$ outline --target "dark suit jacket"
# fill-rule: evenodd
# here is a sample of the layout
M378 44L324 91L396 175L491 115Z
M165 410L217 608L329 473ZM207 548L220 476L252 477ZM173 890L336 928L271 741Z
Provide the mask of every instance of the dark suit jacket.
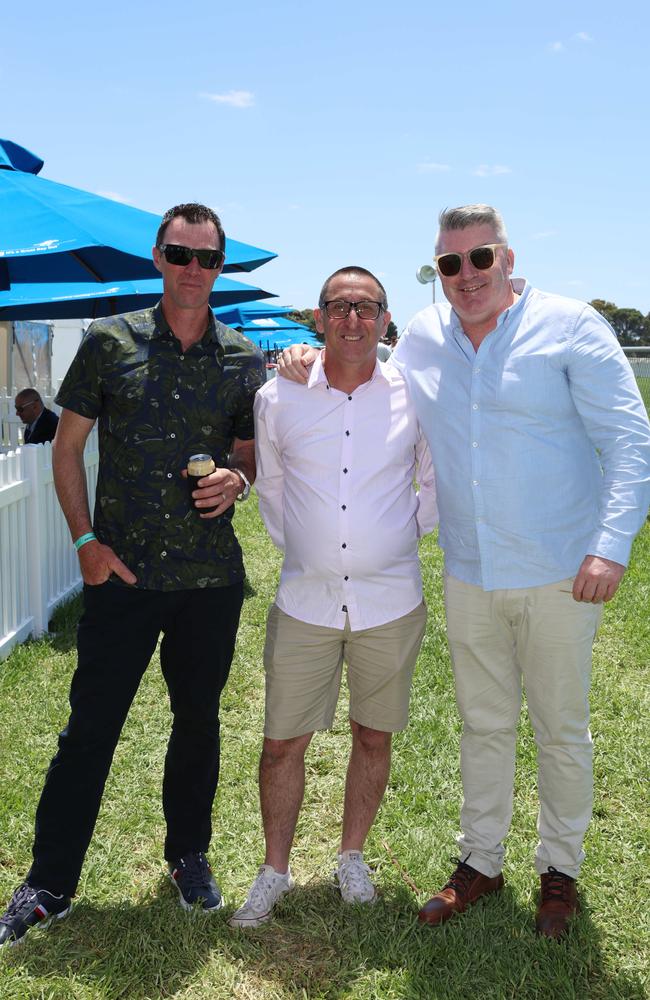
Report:
M29 434L29 429L25 427L24 443L38 444L50 441L54 438L59 419L56 413L45 407L38 420L31 436Z

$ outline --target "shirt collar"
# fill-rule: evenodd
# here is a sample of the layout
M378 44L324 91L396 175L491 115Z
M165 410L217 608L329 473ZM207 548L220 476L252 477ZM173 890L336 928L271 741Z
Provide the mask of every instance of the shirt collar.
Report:
M219 349L223 350L223 342L220 333L220 328L223 329L223 324L218 323L212 310L208 307L208 319L205 333L198 343L204 347L206 347L211 344L215 344ZM156 339L168 334L174 337L174 333L165 316L162 307L162 299L153 308L153 327L150 332L151 339Z
M317 385L322 384L329 387L329 383L323 365L323 350L321 350L312 364L308 378L307 384L307 388L312 388ZM391 374L394 370L386 362L382 362L377 359L374 370L369 380L362 385L369 385L377 379L390 383Z

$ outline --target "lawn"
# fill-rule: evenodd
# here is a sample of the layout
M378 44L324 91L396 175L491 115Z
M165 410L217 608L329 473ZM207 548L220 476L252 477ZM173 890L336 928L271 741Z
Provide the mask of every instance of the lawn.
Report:
M122 736L72 916L46 931L32 931L23 945L0 954L1 1000L265 1000L340 998L359 1000L574 1000L640 1000L648 995L649 877L647 670L650 653L650 523L636 542L631 568L615 601L607 607L595 652L592 728L595 746L596 800L581 883L582 910L569 940L560 944L535 938L533 927L537 882L533 867L536 809L534 745L526 717L522 717L514 819L506 856L506 890L440 928L419 927L416 908L444 882L451 869L460 800L458 757L459 728L445 638L440 589L441 559L432 537L421 545L430 618L414 686L410 727L396 738L391 784L365 852L376 871L382 897L373 908L345 908L332 883L349 736L342 702L332 733L317 734L308 753L306 798L291 864L299 887L284 901L274 922L256 931L232 932L221 915L184 914L166 875L160 851L164 834L159 788L170 717L166 693L155 661L148 671ZM275 588L280 558L263 532L254 501L237 509L238 530L246 552L249 583L239 642L222 714L223 770L215 811L211 861L226 898L226 917L242 899L264 854L255 785L263 711L262 650L266 610ZM0 668L0 898L5 901L29 865L34 810L57 732L66 721L68 684L74 667L74 628L78 607L75 603L56 615L53 635L17 648Z

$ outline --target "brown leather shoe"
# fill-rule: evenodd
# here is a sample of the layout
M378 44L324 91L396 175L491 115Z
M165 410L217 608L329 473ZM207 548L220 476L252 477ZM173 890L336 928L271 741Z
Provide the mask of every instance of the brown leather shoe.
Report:
M455 871L442 890L431 898L419 912L418 917L420 922L436 925L442 924L455 913L462 913L470 905L484 895L501 890L504 884L503 874L492 878L485 876L467 864L459 860Z
M577 888L575 879L549 866L548 871L540 876L541 884L541 894L536 916L536 930L538 934L550 938L557 939L566 934L570 920L578 910Z

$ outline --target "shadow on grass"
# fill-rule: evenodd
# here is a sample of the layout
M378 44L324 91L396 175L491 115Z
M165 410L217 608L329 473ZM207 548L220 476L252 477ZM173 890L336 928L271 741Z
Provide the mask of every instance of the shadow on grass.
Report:
M215 926L222 923L218 915L184 912L179 908L175 893L164 900L152 897L139 904L128 903L98 906L82 899L75 905L69 918L42 931L35 929L20 947L12 949L7 959L15 968L15 972L35 979L59 977L69 982L67 998L77 996L73 983L79 983L94 989L93 995L111 998L132 998L168 996L182 990L208 960L214 941Z
M643 1000L643 985L622 975L612 976L603 968L598 935L586 910L580 916L569 939L561 944L535 938L532 912L520 906L509 890L476 905L464 915L437 929L417 924L415 898L404 886L389 887L374 906L345 907L332 884L320 879L298 888L279 905L276 918L263 928L247 931L231 930L226 923L232 907L219 914L186 913L178 907L173 889L161 880L158 892L142 902L100 906L81 900L69 919L45 932L33 931L21 949L13 949L8 959L20 976L64 978L70 984L66 996L75 997L75 982L111 1000L171 996L204 981L207 998L274 994L328 1000L340 997L398 997L410 1000L507 1000L558 1000L602 998L609 1000Z
M623 976L610 976L603 966L596 932L587 913L583 912L569 940L561 943L539 939L534 933L534 914L518 904L509 888L440 927L423 926L417 922L418 903L404 886L389 890L372 906L345 907L332 883L314 882L297 889L283 901L273 922L255 931L232 931L230 954L258 977L282 988L289 995L317 998L356 997L402 997L411 1000L504 1000L515 997L519 1000L563 1000L598 997L604 1000L644 1000L643 984Z

